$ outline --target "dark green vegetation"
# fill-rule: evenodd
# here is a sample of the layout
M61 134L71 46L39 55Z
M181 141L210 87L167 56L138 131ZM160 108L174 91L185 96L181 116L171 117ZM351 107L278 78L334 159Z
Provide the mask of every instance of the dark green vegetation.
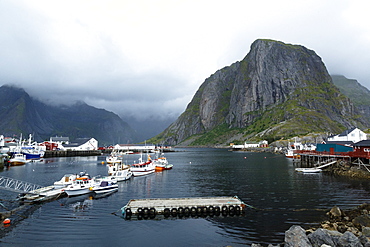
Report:
M320 58L315 52L304 47L271 40L257 40L251 45L251 50L244 59L218 71L205 80L182 115L161 134L150 140L157 143L165 143L173 145L205 146L214 145L226 145L231 142L241 143L247 140L256 141L264 139L272 141L315 133L339 133L348 128L354 127L365 128L367 123L365 114L354 106L348 97L333 84L332 80Z
M33 134L35 140L40 141L49 140L51 136L67 136L72 141L78 138L92 137L98 140L100 146L121 143L132 143L135 139L135 132L120 117L113 113L102 109L98 109L81 102L75 104L70 106L50 106L32 98L22 89L12 86L5 85L0 88L0 120L0 133L5 136L22 135L27 138L28 134Z

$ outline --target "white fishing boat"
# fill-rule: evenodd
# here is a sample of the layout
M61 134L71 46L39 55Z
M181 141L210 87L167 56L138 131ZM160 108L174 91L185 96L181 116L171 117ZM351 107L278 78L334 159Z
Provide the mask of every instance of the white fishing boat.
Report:
M103 180L96 184L90 189L97 194L108 193L110 193L118 190L118 186L117 183L116 183L111 180Z
M90 178L90 176L84 172L80 172L80 174L66 174L59 180L55 182L54 183L54 187L57 188L63 188L67 186L72 184L72 181L79 177L83 177Z
M321 169L317 168L296 168L295 171L305 173L318 173L322 171Z
M131 170L133 174L133 176L142 176L150 174L155 172L155 166L150 157L149 155L147 161L142 161L142 156L141 156L138 163L134 164L131 165Z
M94 180L87 177L77 177L76 179L72 181L72 184L68 185L66 188L62 189L63 191L67 193L68 196L76 196L91 193L92 191L91 187L92 188L95 184L95 182Z
M129 165L126 165L121 162L122 163L116 163L108 164L108 175L114 177L118 182L127 180L131 178L133 174Z
M121 157L111 155L109 156L107 156L106 159L107 164L111 164L120 163L123 161L119 158Z
M9 161L9 162L11 166L16 166L25 165L23 164L27 163L26 156L24 154L20 153L14 153L12 157Z
M162 152L161 156L153 160L153 162L155 166L155 170L158 171L168 170L172 169L173 165L169 163L167 159Z

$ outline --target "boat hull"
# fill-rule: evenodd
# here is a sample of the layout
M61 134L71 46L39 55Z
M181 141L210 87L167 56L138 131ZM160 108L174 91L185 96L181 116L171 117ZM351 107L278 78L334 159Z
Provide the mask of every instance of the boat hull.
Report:
M155 168L154 168L150 170L138 170L134 171L134 169L132 172L134 177L135 176L142 176L150 174L155 172Z
M322 171L321 169L317 168L297 168L295 169L297 172L308 173L318 173Z
M133 175L131 171L129 170L125 171L118 171L114 173L113 174L112 176L116 178L118 182L122 181L129 180L132 176Z
M25 164L27 162L19 161L11 161L9 162L11 166L20 166Z
M118 190L118 185L111 185L113 186L99 187L94 187L93 190L96 194L100 194L113 192Z
M90 187L86 187L88 188L80 188L68 189L64 189L64 192L69 196L77 196L86 194L91 193L92 193L92 190L90 190Z
M131 166L131 169L133 176L142 176L150 174L155 172L155 166L152 161L147 161L147 162L135 164Z

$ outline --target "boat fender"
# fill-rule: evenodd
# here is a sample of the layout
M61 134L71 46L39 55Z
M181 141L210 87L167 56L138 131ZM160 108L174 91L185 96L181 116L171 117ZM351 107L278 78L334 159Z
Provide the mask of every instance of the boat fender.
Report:
M222 212L226 212L227 214L228 210L228 207L226 206L222 206Z
M235 212L237 215L241 214L241 210L240 206L235 206Z
M213 206L209 206L208 210L209 210L210 213L214 213L214 207Z
M12 221L8 218L6 218L5 220L4 218L3 224L5 225L9 225L11 222Z
M230 213L235 211L235 207L232 205L229 206L229 211Z

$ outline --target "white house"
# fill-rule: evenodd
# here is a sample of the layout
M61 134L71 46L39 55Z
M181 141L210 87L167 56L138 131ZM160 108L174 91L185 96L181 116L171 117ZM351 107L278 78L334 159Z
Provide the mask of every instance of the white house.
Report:
M65 144L63 146L65 150L87 150L98 150L98 142L96 139L92 138L77 138L75 143Z
M351 141L354 143L367 139L367 135L364 132L357 128L353 128L345 131L340 134L331 136L328 137L328 141Z
M60 136L62 137L54 136L56 137L50 137L50 142L52 143L63 144L67 144L68 146L69 142L69 137L64 137Z
M247 143L246 141L243 145L232 145L232 148L235 149L242 149L258 147L267 147L268 143L266 140L262 140L264 141L260 141L259 143L255 142L251 142Z
M153 152L156 148L156 146L152 144L141 144L143 145L137 144L116 144L113 149L119 152L125 152L129 151L140 152Z

